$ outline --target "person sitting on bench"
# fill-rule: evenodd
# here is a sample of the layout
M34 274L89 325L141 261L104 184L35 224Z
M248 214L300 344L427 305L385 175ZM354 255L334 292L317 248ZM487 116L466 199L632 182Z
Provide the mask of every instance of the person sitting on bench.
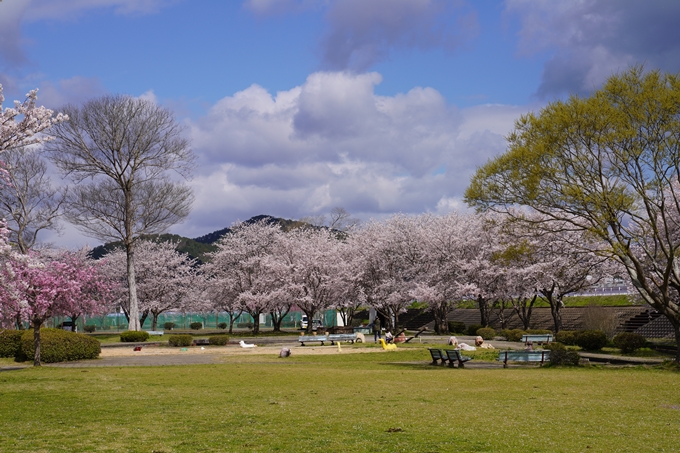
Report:
M394 338L392 332L388 330L385 334L385 340L387 344L389 344L393 342Z

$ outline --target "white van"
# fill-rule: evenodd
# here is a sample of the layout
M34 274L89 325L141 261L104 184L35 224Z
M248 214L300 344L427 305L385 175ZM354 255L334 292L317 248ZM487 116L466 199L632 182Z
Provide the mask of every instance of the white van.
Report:
M308 325L308 316L303 314L301 320L300 325L300 329L305 330L307 329ZM312 322L312 327L314 331L318 328L323 326L323 324L321 320L315 319Z

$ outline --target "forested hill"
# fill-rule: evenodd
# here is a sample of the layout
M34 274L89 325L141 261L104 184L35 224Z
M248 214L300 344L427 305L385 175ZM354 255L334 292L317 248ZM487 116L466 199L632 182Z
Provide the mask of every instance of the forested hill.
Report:
M194 239L188 238L173 234L151 235L142 236L143 239L164 242L173 242L177 243L176 250L186 254L190 257L196 259L201 263L208 261L207 253L217 250L217 247L213 244L232 230L227 227ZM270 224L279 224L283 231L288 231L308 224L300 221L284 219L263 215L259 215L251 218L242 223L251 224L263 220ZM124 248L122 242L112 242L94 248L91 253L91 256L96 259L101 258L111 251L120 248Z

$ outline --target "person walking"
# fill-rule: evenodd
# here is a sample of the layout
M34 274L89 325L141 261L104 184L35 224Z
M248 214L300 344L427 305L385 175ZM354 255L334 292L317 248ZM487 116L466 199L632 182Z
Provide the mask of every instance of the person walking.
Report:
M379 317L376 314L376 318L374 319L373 326L374 339L374 343L377 343L380 338L381 340L381 325Z

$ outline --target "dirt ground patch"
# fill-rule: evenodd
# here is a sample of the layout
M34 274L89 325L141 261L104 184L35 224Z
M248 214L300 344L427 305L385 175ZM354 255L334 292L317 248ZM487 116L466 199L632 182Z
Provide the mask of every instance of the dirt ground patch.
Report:
M185 348L181 348L162 346L142 346L141 351L134 351L134 347L116 347L102 348L100 358L117 357L138 357L162 355L175 355L179 356L194 355L224 355L229 356L252 355L278 355L282 347L287 347L291 350L293 355L319 355L345 353L370 353L383 352L382 348L374 348L342 346L340 353L337 346L265 346L250 348L242 348L238 346L229 345L227 346L194 346Z

